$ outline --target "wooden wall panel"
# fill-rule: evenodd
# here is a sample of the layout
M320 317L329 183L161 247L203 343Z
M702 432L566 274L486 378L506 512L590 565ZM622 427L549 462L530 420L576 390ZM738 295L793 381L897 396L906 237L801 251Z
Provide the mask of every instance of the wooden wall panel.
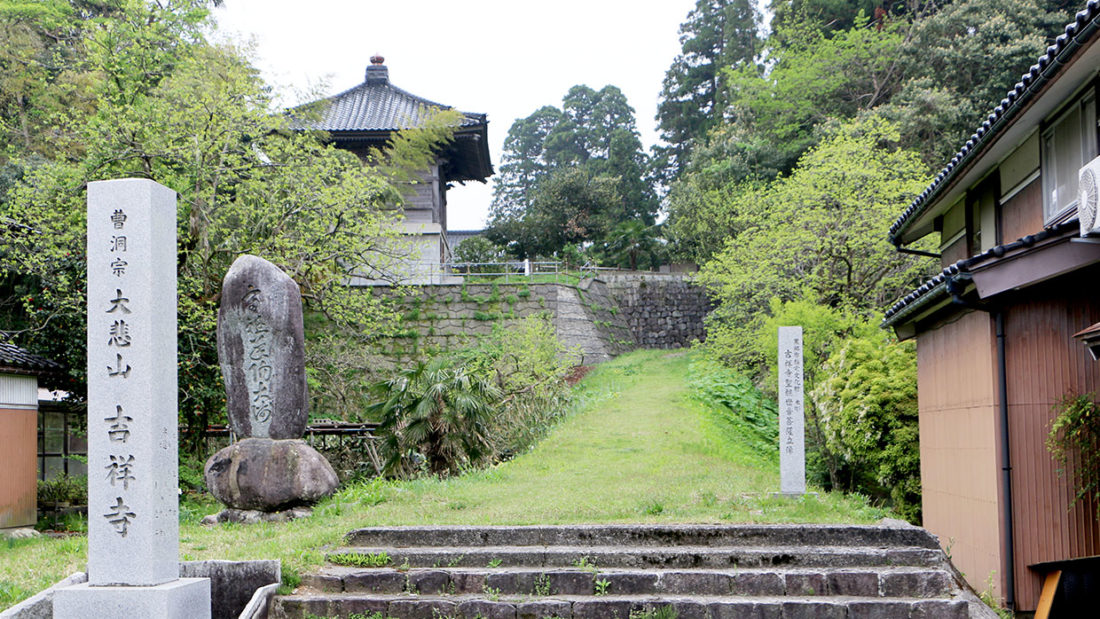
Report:
M4 450L3 464L0 468L0 528L33 526L36 522L37 446L37 411L33 409L12 409L0 408L0 445Z
M1007 201L1003 201L1001 205L1001 244L1007 244L1029 234L1033 234L1043 229L1042 187L1041 177L1034 180L1022 190Z
M1041 562L1100 554L1100 528L1095 518L1097 506L1089 502L1070 507L1074 493L1069 480L1057 474L1057 466L1043 444L1054 415L1053 407L1067 393L1100 393L1100 363L1093 361L1083 345L1072 338L1074 333L1100 320L1100 295L1090 292L1093 278L1083 277L1074 282L1061 281L1057 284L1029 289L1026 295L1008 309L1006 315L1006 368L1008 376L1009 426L1013 473L1014 519L1018 609L1025 610L1035 609L1040 589L1038 575L1030 572L1026 566Z
M918 389L924 526L939 537L941 545L950 553L956 566L965 573L974 589L985 590L988 576L1001 574L1000 504L998 485L994 335L989 315L977 312L971 312L918 335ZM994 581L995 594L1001 594L1000 582Z

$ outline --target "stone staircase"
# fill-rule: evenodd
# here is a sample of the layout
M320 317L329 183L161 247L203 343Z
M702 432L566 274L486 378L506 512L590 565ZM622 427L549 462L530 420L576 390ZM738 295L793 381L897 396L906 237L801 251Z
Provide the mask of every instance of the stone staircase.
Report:
M863 618L948 619L997 616L958 584L955 574L933 536L921 528L906 526L790 525L581 525L577 526L364 528L348 534L345 547L329 552L330 565L305 577L295 594L274 598L273 618L344 617L375 614L402 619L478 618L485 619L618 619ZM373 565L378 567L345 567L335 563Z

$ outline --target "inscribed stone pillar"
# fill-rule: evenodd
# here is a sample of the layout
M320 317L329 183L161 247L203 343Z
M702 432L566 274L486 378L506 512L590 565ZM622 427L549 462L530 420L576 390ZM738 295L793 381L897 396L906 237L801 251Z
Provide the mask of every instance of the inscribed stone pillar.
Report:
M178 545L176 203L175 192L147 179L126 179L88 184L87 254L88 454L88 583L57 590L53 607L56 617L209 617L209 579L179 579Z
M305 371L303 317L301 296L297 284L277 266L257 256L242 255L232 264L223 281L217 331L219 359L227 394L227 409L231 426L238 438L298 439L303 435L308 419L308 396Z
M780 418L780 455L781 493L785 495L800 495L805 493L804 398L802 327L779 327L778 333L779 343L778 363Z

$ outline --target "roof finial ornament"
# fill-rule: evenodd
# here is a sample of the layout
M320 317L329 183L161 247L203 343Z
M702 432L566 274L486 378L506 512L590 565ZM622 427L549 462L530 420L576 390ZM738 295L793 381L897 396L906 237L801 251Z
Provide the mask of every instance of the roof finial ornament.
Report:
M385 59L382 55L377 53L370 57L371 64L366 68L366 83L369 85L382 85L388 83L388 68L383 64Z

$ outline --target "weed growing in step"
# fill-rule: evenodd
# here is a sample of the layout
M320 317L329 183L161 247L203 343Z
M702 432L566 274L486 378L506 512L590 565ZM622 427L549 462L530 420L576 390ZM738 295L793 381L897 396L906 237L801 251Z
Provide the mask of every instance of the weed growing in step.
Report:
M605 579L596 580L594 584L595 588L594 594L597 596L602 596L607 594L610 583L610 581Z
M501 566L503 562L500 558L496 558L489 561L487 566L490 568L496 568Z
M542 597L550 596L551 592L551 586L550 579L548 574L542 574L536 578L534 589L534 595Z
M458 566L463 560L466 555L462 554L452 558L451 560L447 562L446 567L451 568Z
M331 562L340 565L358 567L383 567L391 564L391 559L385 551L378 553L340 553L331 555L327 558Z
M678 619L678 612L674 606L669 605L642 611L632 611L629 616L629 619Z
M596 562L587 556L583 556L573 562L573 566L579 569L595 573L597 570Z
M483 588L483 592L486 597L491 601L499 601L501 593L500 589L491 587L486 584Z

